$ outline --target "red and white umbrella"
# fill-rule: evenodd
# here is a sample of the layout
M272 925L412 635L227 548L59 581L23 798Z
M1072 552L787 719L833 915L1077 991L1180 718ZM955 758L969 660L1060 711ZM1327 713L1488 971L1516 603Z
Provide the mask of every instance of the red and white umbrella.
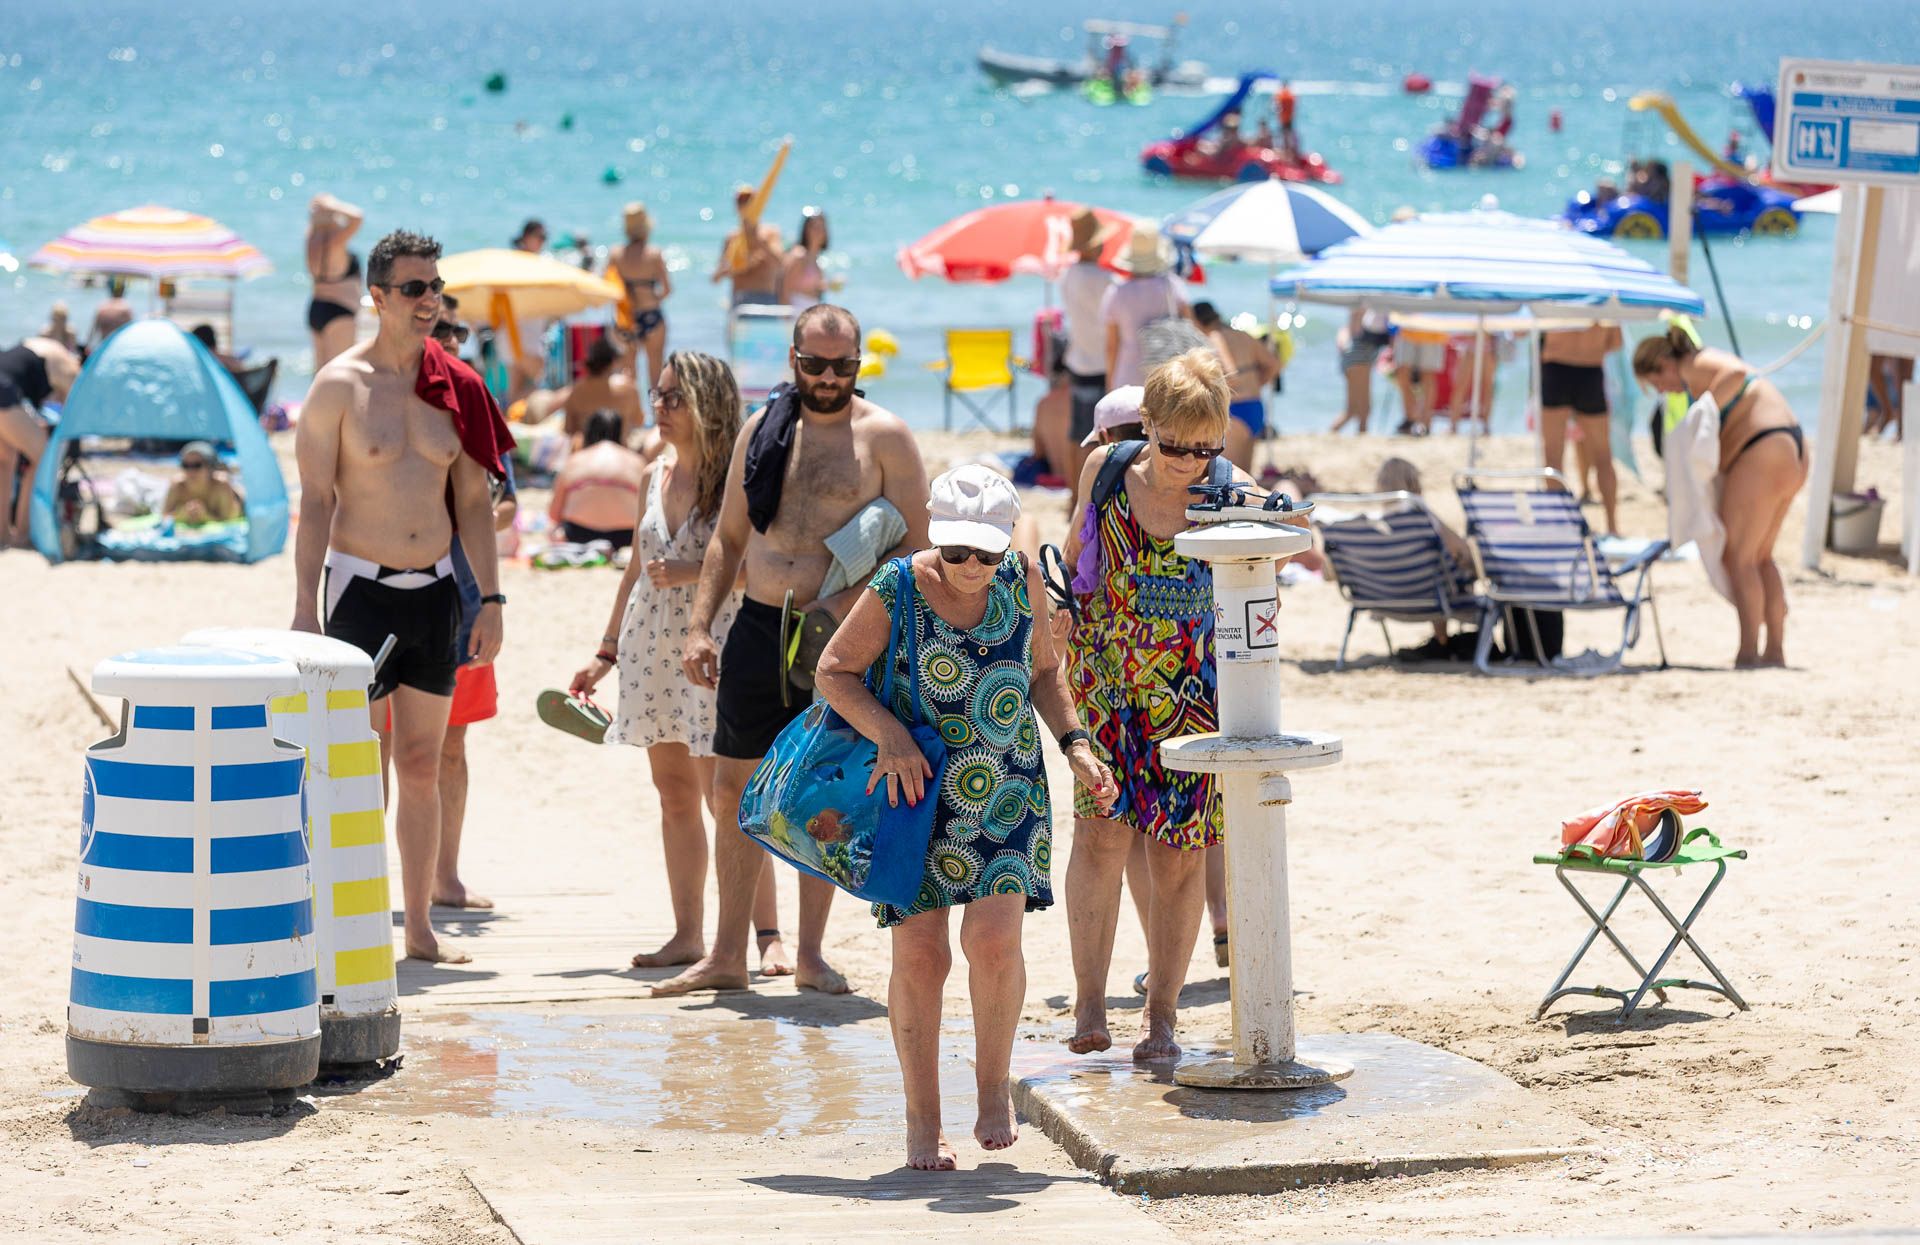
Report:
M1032 275L1055 281L1078 258L1069 248L1073 219L1085 205L1048 198L1005 203L972 211L944 224L898 253L899 266L909 277L936 276L955 282L998 282L1017 275ZM1134 221L1129 216L1096 207L1092 209L1106 232L1098 262L1111 269L1130 239Z
M227 227L210 218L157 205L146 205L98 217L74 228L39 249L29 260L30 265L54 271L153 278L192 277L248 278L269 272L272 266L262 253Z

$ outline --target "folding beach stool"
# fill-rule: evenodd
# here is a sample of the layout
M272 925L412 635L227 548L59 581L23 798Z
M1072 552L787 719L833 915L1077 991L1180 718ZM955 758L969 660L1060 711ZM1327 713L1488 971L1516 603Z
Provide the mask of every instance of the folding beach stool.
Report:
M1562 885L1590 919L1593 926L1535 1011L1537 1021L1557 999L1576 994L1617 999L1622 1005L1619 1021L1628 1020L1650 990L1665 1004L1667 989L1681 988L1703 990L1722 995L1742 1011L1749 1009L1746 1002L1697 942L1691 930L1726 873L1728 860L1747 858L1746 850L1725 848L1711 831L1701 826L1690 831L1670 859L1654 861L1599 856L1591 847L1576 843L1565 852L1536 855L1533 863L1553 866ZM1645 968L1608 924L1631 889L1638 888L1673 929L1674 934L1649 968ZM1598 937L1604 936L1640 979L1631 991L1598 986L1569 986L1565 985ZM1712 865L1715 872L1684 919L1679 918L1648 882L1645 874L1658 870L1677 870L1688 865ZM1659 975L1683 942L1715 980L1711 983L1675 977L1663 978ZM1619 888L1603 909L1596 910L1569 875L1598 874L1619 881Z

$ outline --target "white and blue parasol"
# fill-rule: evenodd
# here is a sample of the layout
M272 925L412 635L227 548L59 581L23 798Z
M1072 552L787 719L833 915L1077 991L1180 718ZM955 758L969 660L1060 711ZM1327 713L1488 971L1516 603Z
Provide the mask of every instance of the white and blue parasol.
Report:
M1303 261L1338 243L1374 232L1365 218L1325 192L1301 183L1270 179L1225 188L1172 215L1162 225L1162 233L1174 243L1183 261L1192 256L1234 261L1276 264Z

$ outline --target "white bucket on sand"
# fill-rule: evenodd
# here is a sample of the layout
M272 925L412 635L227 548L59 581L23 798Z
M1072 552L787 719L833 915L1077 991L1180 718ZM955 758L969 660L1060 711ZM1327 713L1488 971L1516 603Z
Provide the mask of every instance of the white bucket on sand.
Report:
M1832 499L1829 545L1834 552L1850 554L1872 553L1878 546L1880 525L1885 506L1884 500L1876 494L1841 493Z

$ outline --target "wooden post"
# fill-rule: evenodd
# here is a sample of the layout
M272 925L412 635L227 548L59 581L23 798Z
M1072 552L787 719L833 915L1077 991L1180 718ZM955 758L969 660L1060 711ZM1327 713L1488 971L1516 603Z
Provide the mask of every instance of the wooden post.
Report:
M1870 314L1884 194L1881 187L1844 183L1836 235L1820 407L1814 441L1802 551L1803 566L1818 569L1828 539L1833 497L1853 487L1867 385L1867 354L1864 334L1856 322Z
M1669 272L1675 281L1684 285L1688 280L1690 253L1693 232L1694 168L1688 161L1674 163L1670 184L1668 209L1669 253Z

